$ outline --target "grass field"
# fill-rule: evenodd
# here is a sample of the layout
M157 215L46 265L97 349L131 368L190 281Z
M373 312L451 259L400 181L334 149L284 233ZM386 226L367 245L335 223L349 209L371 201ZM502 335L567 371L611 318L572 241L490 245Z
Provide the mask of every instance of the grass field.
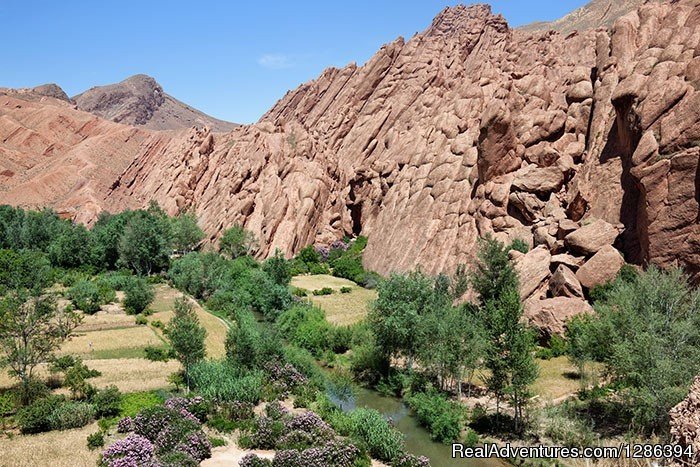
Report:
M205 342L208 357L215 358L222 357L225 353L225 342L227 330L227 325L220 319L207 312L197 302L192 301L201 324L207 331ZM149 318L149 323L158 320L165 324L172 318L173 314L174 303L177 298L182 296L181 292L166 285L161 284L155 287L156 297L150 308L155 312Z
M329 275L305 275L292 277L291 285L298 288L302 288L311 291L329 287L335 291L332 295L317 296L309 295L311 302L323 309L329 322L338 325L349 325L357 322L366 316L370 305L377 297L376 291L365 289L346 279L334 277ZM341 287L348 287L352 289L350 293L340 294Z
M97 431L97 422L82 428L62 431L54 431L33 435L16 436L10 439L4 438L0 441L0 467L72 467L93 466L97 464L100 450L91 451L87 448L86 439L88 435Z

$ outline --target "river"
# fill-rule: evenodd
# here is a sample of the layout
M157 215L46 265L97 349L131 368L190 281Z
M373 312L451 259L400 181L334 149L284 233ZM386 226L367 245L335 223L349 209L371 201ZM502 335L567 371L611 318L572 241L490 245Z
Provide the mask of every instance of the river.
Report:
M498 459L452 459L451 454L451 446L439 443L432 440L428 431L419 425L410 408L400 400L396 398L384 396L375 391L355 386L351 389L336 390L331 387L328 392L329 398L344 411L350 411L357 407L363 407L377 410L386 417L392 420L395 427L404 434L406 451L415 455L422 455L428 457L433 467L449 467L453 466L466 467L503 467L510 465Z

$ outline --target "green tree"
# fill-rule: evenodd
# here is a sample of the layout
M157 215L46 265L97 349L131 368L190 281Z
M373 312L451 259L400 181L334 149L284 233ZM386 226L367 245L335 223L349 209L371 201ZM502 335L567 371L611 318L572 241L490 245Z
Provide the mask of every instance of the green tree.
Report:
M219 241L219 248L221 253L226 255L232 259L235 259L242 256L253 254L257 248L257 241L253 233L238 225L235 225L225 231Z
M67 268L74 268L92 263L92 239L89 231L82 225L73 225L67 224L58 235L51 243L48 248L48 254L51 261L54 265Z
M30 388L36 366L51 359L52 355L70 335L73 330L80 322L80 316L73 312L58 307L53 296L30 297L22 293L13 293L0 300L0 350L2 351L4 363L10 368L10 374L20 379L20 393L23 404L29 403Z
M200 324L191 302L184 296L176 300L174 308L174 315L166 327L165 333L174 351L177 358L183 366L186 378L188 392L190 387L189 372L192 365L204 359L206 354L204 341L206 336L206 331Z
M679 270L662 271L652 266L645 273L615 281L606 293L595 305L596 314L575 319L569 329L570 350L576 362L597 361L603 363L617 390L617 397L623 399L631 413L635 428L640 431L666 433L668 429L669 410L684 398L694 377L700 372L700 291L691 287L686 276Z
M273 257L266 260L263 266L263 270L268 274L277 285L287 286L291 280L291 276L289 264L280 250L276 249Z
M137 314L143 312L154 299L154 294L152 286L144 279L140 277L130 277L126 282L124 289L125 296L123 303L128 314Z
M385 281L379 284L378 291L378 298L369 314L368 319L375 334L377 343L384 352L387 358L398 356L406 357L409 370L411 369L416 355L422 344L423 334L422 320L429 312L435 298L432 280L419 271L415 271L408 274L393 274Z
M4 291L16 289L31 289L37 293L50 284L52 276L52 271L49 261L43 253L36 251L23 250L19 251L9 250L0 250L0 296Z
M136 211L126 223L123 233L120 237L118 245L119 260L118 264L131 269L139 275L148 275L154 272L165 268L168 263L171 247L169 222L166 215L156 207L151 206L148 211Z
M508 395L515 413L515 431L521 430L525 407L530 395L529 387L537 377L538 369L533 356L535 341L532 332L521 322L523 310L519 294L517 274L508 256L508 250L502 243L490 238L481 240L476 262L471 274L471 284L479 295L479 306L471 309L476 313L477 319L481 319L485 326L489 341L485 366L491 371L487 381L488 388L495 395L498 416L503 398Z
M185 253L193 251L202 240L204 236L204 233L197 223L197 218L193 213L185 212L175 217L171 218L171 226L173 245L174 250L178 252Z

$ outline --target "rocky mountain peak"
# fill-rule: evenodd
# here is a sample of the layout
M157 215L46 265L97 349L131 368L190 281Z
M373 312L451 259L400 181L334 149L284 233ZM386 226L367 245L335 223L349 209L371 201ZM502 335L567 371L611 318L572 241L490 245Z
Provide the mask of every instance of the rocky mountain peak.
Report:
M470 32L476 29L482 29L488 22L501 20L505 25L505 19L500 15L492 15L491 5L483 4L466 5L460 4L453 7L448 7L442 10L434 19L431 25L426 31L425 36L451 36L464 31Z
M193 126L200 127L206 126L216 131L228 131L235 127L235 124L216 119L201 112L181 102L164 92L163 88L154 78L144 74L137 74L117 83L104 86L94 87L74 97L78 108L115 122L161 130L174 130L188 128Z

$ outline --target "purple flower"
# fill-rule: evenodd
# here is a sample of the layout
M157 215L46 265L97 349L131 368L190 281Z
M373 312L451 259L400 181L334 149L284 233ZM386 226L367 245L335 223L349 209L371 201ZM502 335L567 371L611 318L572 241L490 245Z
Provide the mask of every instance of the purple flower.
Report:
M118 422L117 427L117 432L120 433L126 433L132 431L133 427L133 422L131 417L128 416L123 418Z
M125 438L116 442L107 448L102 454L102 465L109 467L149 467L153 465L154 447L152 443L144 437L139 435L130 435Z

